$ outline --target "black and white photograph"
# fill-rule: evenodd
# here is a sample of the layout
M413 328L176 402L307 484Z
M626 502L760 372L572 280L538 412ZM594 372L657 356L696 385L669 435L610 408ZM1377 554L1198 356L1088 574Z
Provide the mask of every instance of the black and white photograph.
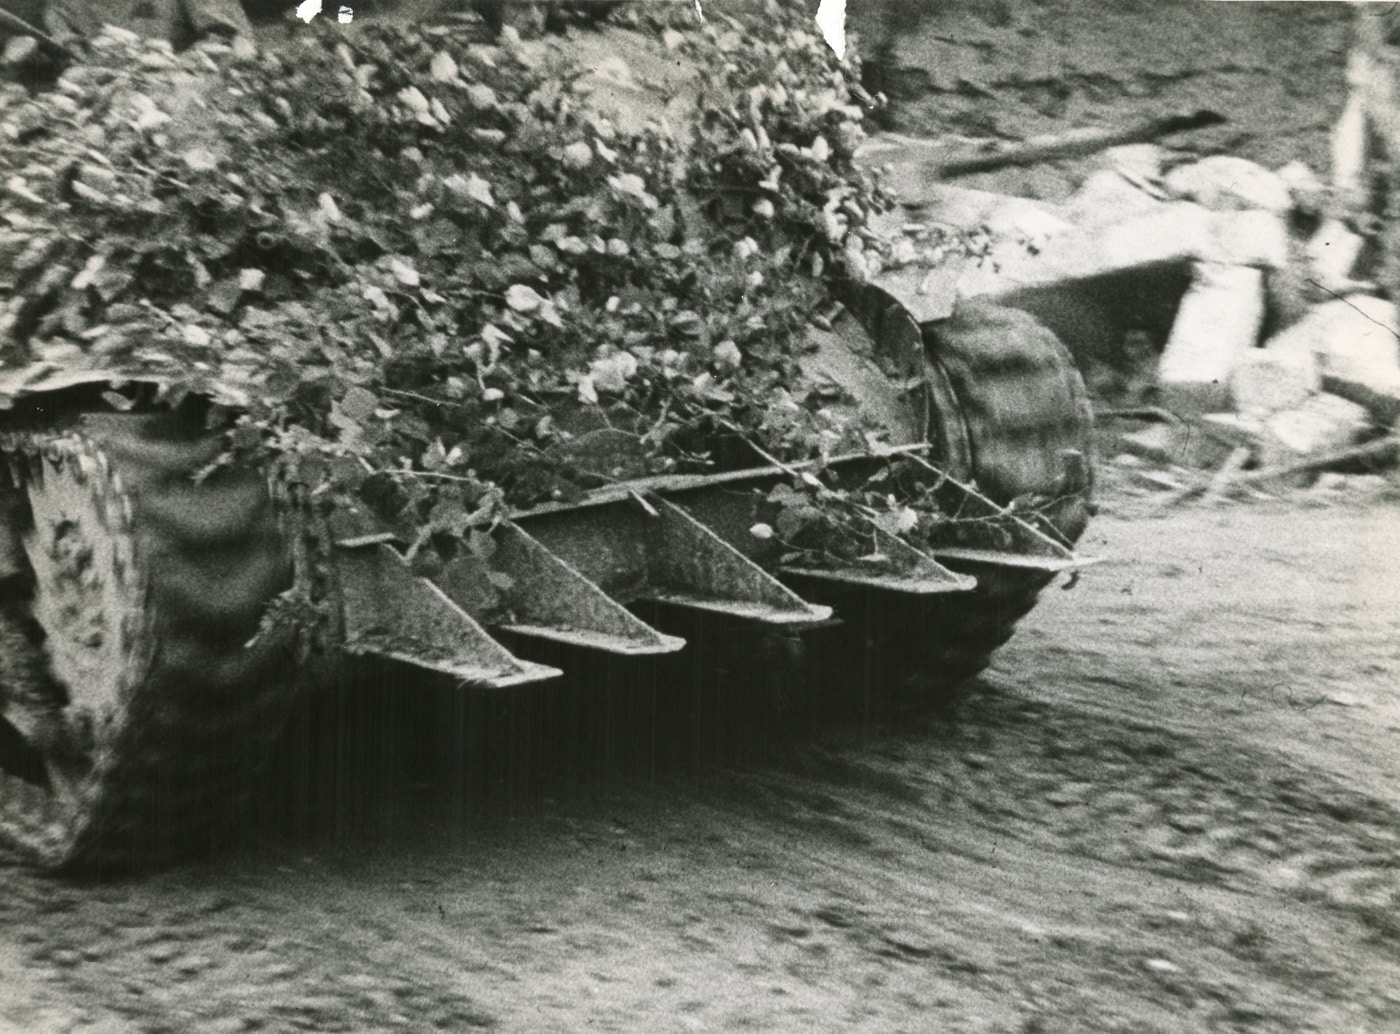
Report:
M464 1033L779 1034L1389 1034L1400 1015L1400 4L1278 0L0 0L0 1034Z

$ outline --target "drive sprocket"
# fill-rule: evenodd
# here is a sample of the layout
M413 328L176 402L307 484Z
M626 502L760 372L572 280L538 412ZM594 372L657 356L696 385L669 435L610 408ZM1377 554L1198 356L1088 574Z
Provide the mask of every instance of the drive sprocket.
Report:
M294 564L265 478L255 469L221 469L199 482L194 476L221 453L221 439L171 413L88 415L71 432L6 435L0 442L5 462L0 477L0 601L0 840L42 866L99 868L147 863L198 848L193 841L230 816L269 744L282 729L299 684L295 626L262 621L270 602L294 584Z

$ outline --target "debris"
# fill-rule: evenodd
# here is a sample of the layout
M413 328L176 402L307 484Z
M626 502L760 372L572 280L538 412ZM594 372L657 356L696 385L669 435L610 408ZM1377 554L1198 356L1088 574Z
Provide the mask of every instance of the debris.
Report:
M16 34L13 39L31 39L39 46L51 54L71 60L76 57L71 50L32 24L4 8L0 8L0 24ZM10 56L7 49L6 58Z
M1307 492L1309 500L1324 504L1329 504L1346 501L1373 501L1386 496L1393 496L1394 483L1385 476L1374 474L1348 474L1332 471L1324 471L1318 475L1317 479Z
M1213 155L1196 162L1173 169L1164 178L1165 187L1175 196L1200 203L1211 209L1221 211L1263 210L1274 213L1287 213L1293 206L1292 195L1287 183L1277 174L1252 161L1228 155Z
M1327 703L1346 708L1361 707L1366 707L1367 705L1364 700L1353 694L1342 692L1337 692L1328 695L1325 699Z
M1295 408L1276 413L1265 421L1265 433L1261 447L1261 461L1270 465L1285 462L1292 457L1317 455L1343 449L1356 441L1370 425L1370 417L1363 407L1333 394L1319 393Z
M1355 284L1351 277L1364 243L1364 238L1351 230L1339 220L1329 219L1320 226L1306 244L1305 252L1312 275L1316 281L1326 289L1340 292Z
M1118 447L1128 454L1161 463L1173 463L1171 426L1166 424L1158 424L1151 427L1120 436L1118 440Z
M1188 469L1212 469L1225 459L1230 447L1217 437L1206 434L1196 422L1179 420L1172 423L1159 423L1119 436L1117 447L1124 452L1156 464L1165 464Z
M1258 269L1246 266L1230 266L1204 262L1195 265L1193 281L1182 302L1158 367L1158 383L1167 407L1179 413L1203 413L1220 410L1228 403L1230 376L1244 354L1255 347L1264 316L1263 273Z
M1179 492L1195 487L1184 485L1181 481L1153 471L1137 469L1131 470L1135 477L1157 488L1175 492Z
M1321 377L1316 356L1304 349L1268 346L1248 351L1241 355L1230 376L1230 393L1236 413L1248 418L1261 419L1276 412L1297 407L1322 390Z
M31 36L12 36L4 42L3 50L0 54L0 65L10 67L22 66L31 63L39 52L40 46L37 40Z
M1252 457L1252 449L1241 446L1235 448L1212 478L1201 499L1202 505L1212 505L1220 501L1233 482Z
M1144 406L1101 410L1095 412L1095 420L1116 419L1148 420L1159 423L1176 424L1180 423L1181 419L1178 415L1160 407Z
M1217 113L1203 110L1190 115L1150 119L1130 126L1113 129L1083 129L1033 138L1022 144L994 153L947 159L930 163L926 173L941 180L1014 166L1032 165L1073 157L1090 155L1116 145L1149 141L1168 136L1223 124L1227 120Z
M1304 458L1297 461L1242 474L1236 482L1242 485L1254 485L1298 475L1328 470L1336 467L1363 464L1380 466L1393 464L1400 460L1400 435L1393 434L1364 444L1321 455Z
M1394 303L1375 297L1355 295L1317 305L1299 322L1270 340L1266 348L1315 355L1320 369L1322 389L1365 406L1380 422L1389 423L1400 415L1400 318Z
M1202 416L1197 423L1202 432L1218 441L1230 446L1244 446L1253 449L1257 448L1264 433L1262 421L1235 413L1213 413Z

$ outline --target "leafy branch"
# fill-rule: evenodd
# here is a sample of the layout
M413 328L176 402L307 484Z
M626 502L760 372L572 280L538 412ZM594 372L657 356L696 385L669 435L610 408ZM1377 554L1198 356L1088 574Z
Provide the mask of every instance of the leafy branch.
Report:
M203 393L241 413L229 437L236 453L314 458L322 497L366 501L420 553L514 507L573 497L599 483L653 473L711 470L760 458L778 467L866 447L879 430L833 412L801 387L799 365L812 315L827 305L830 279L867 276L882 264L929 260L953 245L932 231L895 246L872 237L868 224L890 201L852 161L863 119L841 67L795 2L742 25L722 17L698 27L685 11L640 4L625 14L645 48L698 69L693 112L679 128L656 121L624 128L594 101L590 68L541 59L517 42L487 43L473 26L358 26L353 37L319 21L287 46L251 57L211 43L183 55L112 28L45 93L0 86L0 137L24 145L0 148L0 178L9 194L0 235L0 279L13 288L0 304L0 361L8 371L46 364L161 381L165 401ZM888 522L892 507L855 489L830 487L810 499L821 521L791 501L791 521L846 543L860 522Z

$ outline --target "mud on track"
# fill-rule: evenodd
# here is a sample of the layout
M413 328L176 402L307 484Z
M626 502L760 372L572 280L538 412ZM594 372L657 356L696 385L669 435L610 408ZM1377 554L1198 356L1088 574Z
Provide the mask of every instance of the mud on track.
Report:
M329 765L338 789L266 818L205 863L99 886L58 882L8 868L0 901L0 1029L23 1031L561 1030L1384 1031L1400 1028L1400 710L1399 583L1386 568L1400 541L1397 510L1233 508L1132 522L1108 517L1091 527L1088 550L1112 556L1069 593L1052 589L989 674L951 708L912 719L844 719L795 737L751 736L721 764L626 760L605 742L579 743L577 757L518 793L508 787L526 765L503 744L473 771L420 757L422 698L386 725L387 701L375 702L339 734L345 759L382 758L379 771Z

